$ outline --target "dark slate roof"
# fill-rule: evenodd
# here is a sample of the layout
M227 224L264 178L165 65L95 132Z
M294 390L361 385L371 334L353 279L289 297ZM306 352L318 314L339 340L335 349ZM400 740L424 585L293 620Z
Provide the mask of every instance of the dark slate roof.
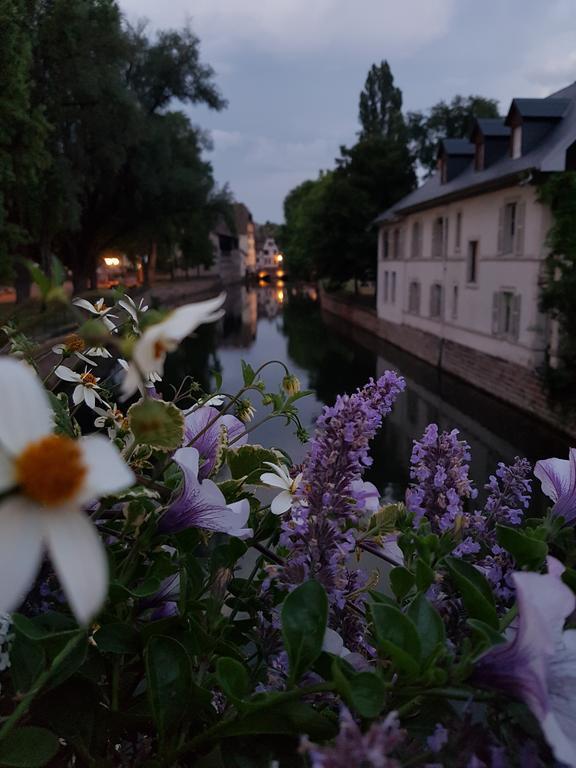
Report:
M508 137L510 134L510 128L504 124L504 118L479 118L475 120L475 124L472 133L473 137L479 131L484 137Z
M527 119L536 118L543 118L558 119L563 116L569 104L568 99L549 98L517 98L513 99L506 121L508 120L512 111L516 108L522 117Z
M475 147L468 139L456 138L458 139L450 138L446 138L441 141L440 146L441 150L443 148L446 154L450 156L462 156L473 155L475 151Z
M506 156L482 170L475 171L473 161L459 174L447 183L441 184L439 174L436 173L425 181L420 187L405 197L378 217L375 222L389 221L419 208L428 208L446 201L482 193L487 189L517 184L522 175L532 171L549 172L565 170L566 151L570 145L576 141L576 82L541 101L566 100L567 104L563 117L534 148L519 158Z

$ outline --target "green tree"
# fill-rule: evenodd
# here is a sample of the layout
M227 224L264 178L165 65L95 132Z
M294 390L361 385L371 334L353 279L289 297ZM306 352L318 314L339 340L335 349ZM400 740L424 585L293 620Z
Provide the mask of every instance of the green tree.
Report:
M540 301L541 309L558 322L560 331L558 349L554 351L557 355L558 363L557 367L549 369L549 380L553 391L565 401L574 404L574 380L576 376L576 307L573 299L576 294L576 172L566 172L552 175L539 187L539 200L549 206L553 216L553 222L547 237L547 243L550 249L545 264L545 278L541 291Z
M382 61L379 65L373 64L369 71L359 99L359 120L361 127L359 135L361 140L369 138L382 138L402 142L406 139L404 119L402 113L402 91L394 84L394 80L388 61Z
M425 111L419 111L409 112L407 116L407 125L411 148L419 164L429 176L434 170L436 165L436 153L439 140L446 137L455 138L467 137L470 133L475 118L495 118L499 116L497 100L475 95L467 96L456 95L449 103L441 101Z
M31 78L33 35L27 16L28 2L24 0L0 0L0 280L6 280L13 275L13 257L27 245L29 238L27 227L29 216L28 191L38 180L40 174L48 166L50 159L45 149L47 124L39 108L33 106L31 98L32 83Z

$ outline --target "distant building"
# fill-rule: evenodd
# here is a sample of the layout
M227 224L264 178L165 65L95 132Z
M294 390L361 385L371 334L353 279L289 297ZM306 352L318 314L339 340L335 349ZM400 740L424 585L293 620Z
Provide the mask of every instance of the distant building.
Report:
M470 137L444 140L439 147L437 172L420 187L379 216L377 311L383 333L408 348L426 344L427 334L459 350L466 348L476 354L468 365L487 365L495 358L533 369L542 363L554 342L554 329L548 318L539 311L539 288L547 249L546 236L551 224L551 211L537 199L537 186L549 173L576 169L576 82L546 98L514 98L505 119L477 119Z
M283 271L283 256L274 238L269 236L257 238L256 268L261 277L263 274L270 275L277 275L281 278Z
M255 225L250 210L242 203L234 203L232 209L234 227L222 216L210 234L214 250L214 264L209 270L204 270L203 274L218 274L226 285L243 280L247 273L252 275L256 270Z

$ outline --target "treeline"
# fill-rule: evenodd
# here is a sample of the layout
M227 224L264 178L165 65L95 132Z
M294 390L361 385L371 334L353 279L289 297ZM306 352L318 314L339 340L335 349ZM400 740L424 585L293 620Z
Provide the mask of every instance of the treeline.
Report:
M124 19L115 0L0 0L0 281L11 280L21 272L22 259L31 259L47 267L55 254L73 271L76 288L95 287L98 255L105 249L118 248L128 253L172 252L178 245L188 265L211 261L208 233L216 217L228 207L228 192L217 189L210 164L202 157L209 140L184 112L172 107L201 104L218 111L226 105L214 82L214 72L200 58L199 41L189 27L149 34L143 25L132 27Z
M304 182L290 192L284 202L285 223L282 234L282 242L290 274L302 277L326 277L337 285L351 279L373 279L376 271L376 232L372 224L377 216L415 188L418 175L429 175L435 169L437 141L444 136L460 137L469 134L474 117L498 117L497 101L477 96L456 96L448 103L442 101L425 111L403 113L402 91L396 86L388 63L384 61L371 67L359 99L358 113L360 126L357 142L351 148L342 146L333 169L321 171L317 179Z

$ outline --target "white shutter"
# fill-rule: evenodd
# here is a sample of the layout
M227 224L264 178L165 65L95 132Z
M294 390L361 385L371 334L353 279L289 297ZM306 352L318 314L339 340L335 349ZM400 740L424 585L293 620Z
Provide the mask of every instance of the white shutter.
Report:
M442 257L445 259L448 253L449 235L449 218L444 216L443 236L443 240Z
M494 291L492 302L492 335L498 335L499 333L500 294Z
M502 255L504 250L504 228L505 208L503 205L499 210L498 230L498 234L497 247L498 255Z
M522 256L524 249L524 235L525 213L525 208L526 206L524 202L519 202L516 207L516 225L514 249L516 256Z
M517 341L519 339L520 331L521 298L521 294L515 294L513 298L512 310L511 325L511 335L513 339Z

